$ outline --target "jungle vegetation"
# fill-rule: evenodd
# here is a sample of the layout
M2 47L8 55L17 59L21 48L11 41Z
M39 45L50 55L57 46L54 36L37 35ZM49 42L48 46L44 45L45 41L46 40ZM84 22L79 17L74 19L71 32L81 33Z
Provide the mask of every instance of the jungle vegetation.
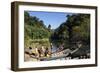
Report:
M55 29L51 29L51 27L50 23L48 27L47 27L43 20L38 18L34 15L35 16L30 16L28 12L26 10L24 13L25 18L24 19L25 24L24 29L24 38L25 44L24 42L25 48L26 48L30 46L34 47L43 45L47 47L50 47L50 43L53 43L54 45L59 47L59 45L64 44L64 48L66 49L67 48L73 49L75 44L78 42L81 42L83 46L82 49L84 49L82 50L87 49L88 52L90 49L90 14L66 14L66 21L61 23L60 26Z

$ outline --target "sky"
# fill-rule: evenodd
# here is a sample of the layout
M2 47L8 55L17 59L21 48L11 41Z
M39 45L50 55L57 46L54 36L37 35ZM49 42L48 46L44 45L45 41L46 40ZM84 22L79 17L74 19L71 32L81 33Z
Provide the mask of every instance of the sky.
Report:
M60 24L66 21L67 19L67 17L66 17L69 13L55 12L46 12L32 11L28 11L29 15L31 16L35 16L41 20L43 20L43 21L47 28L49 24L51 25L51 29L55 29L60 26Z

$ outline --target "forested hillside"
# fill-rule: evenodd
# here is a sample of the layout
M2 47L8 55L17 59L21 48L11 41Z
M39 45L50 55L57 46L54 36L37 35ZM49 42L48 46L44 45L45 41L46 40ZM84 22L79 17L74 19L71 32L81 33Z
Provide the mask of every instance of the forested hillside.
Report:
M25 20L25 24L24 29L25 27L24 32L25 46L26 48L30 46L33 46L34 48L35 44L42 44L47 45L43 43L47 43L49 46L49 37L51 36L50 25L47 27L45 25L43 21L38 18L34 16L35 17L30 16L28 12L25 12L24 15L25 17L24 22ZM37 43L38 42L40 43Z
M53 34L51 36L51 42L55 44L57 46L62 45L60 44L64 44L64 48L67 49L68 48L74 50L72 49L76 49L75 48L78 43L82 43L80 44L82 45L80 53L85 52L90 52L90 15L88 14L74 14L72 15L68 15L66 16L67 20L65 22L61 22L63 23L56 29L55 30Z
M89 52L90 50L90 15L88 14L66 14L66 21L61 23L61 24L58 25L60 26L55 29L51 29L51 25L50 25L47 27L43 20L38 18L34 15L35 16L30 16L28 12L26 10L24 14L25 17L24 22L25 20L24 33L25 48L26 48L30 46L34 48L35 47L44 46L50 48L50 46L51 42L54 46L59 47L61 45L65 46L64 47L64 49L67 49L68 48L72 50L75 49L78 43L81 43L82 47L81 48L81 53L85 51L85 52ZM79 51L78 55L80 53Z

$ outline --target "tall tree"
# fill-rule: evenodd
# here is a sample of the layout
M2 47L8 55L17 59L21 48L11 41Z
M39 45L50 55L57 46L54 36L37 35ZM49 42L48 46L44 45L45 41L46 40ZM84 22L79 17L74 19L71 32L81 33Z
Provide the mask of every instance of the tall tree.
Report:
M48 30L51 31L51 25L49 24L48 26Z

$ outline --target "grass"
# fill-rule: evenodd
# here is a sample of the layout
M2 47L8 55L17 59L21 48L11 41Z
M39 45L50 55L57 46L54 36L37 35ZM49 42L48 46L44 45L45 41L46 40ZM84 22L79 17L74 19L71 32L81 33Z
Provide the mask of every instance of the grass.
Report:
M35 47L40 48L42 46L48 47L49 48L50 47L50 43L49 39L45 38L46 39L30 39L24 42L24 47L27 48L31 46L33 48L37 48Z

